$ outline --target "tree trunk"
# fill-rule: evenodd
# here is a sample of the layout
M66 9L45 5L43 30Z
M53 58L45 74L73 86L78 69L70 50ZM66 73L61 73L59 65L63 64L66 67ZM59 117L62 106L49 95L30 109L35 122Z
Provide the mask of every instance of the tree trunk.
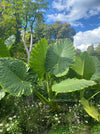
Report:
M27 64L29 64L29 60L32 49L33 41L33 24L35 20L36 19L33 20L30 27L31 29L30 28L31 33L30 42L30 46L28 50L28 48L25 41L26 30L27 26L27 15L26 18L26 24L24 28L23 40L22 38L23 42L27 55ZM32 94L29 96L27 96L27 105L32 105L33 101L33 91Z

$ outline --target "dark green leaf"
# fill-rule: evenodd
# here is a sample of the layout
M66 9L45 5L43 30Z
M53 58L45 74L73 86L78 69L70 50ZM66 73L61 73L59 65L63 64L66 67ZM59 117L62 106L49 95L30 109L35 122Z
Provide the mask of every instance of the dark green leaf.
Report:
M27 65L23 62L19 60L15 59L7 58L1 58L0 61L0 84L3 89L8 92L12 94L17 96L21 96L22 94L29 95L31 94L32 90L30 82L25 81L25 79L27 76L27 69L28 71Z

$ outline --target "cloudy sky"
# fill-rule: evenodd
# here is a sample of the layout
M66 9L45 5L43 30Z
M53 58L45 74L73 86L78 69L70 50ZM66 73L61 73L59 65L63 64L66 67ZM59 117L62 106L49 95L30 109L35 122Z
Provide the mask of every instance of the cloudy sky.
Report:
M100 0L48 0L50 4L49 6L49 10L47 11L46 18L46 23L54 23L56 21L60 21L70 23L71 25L76 31L77 32L75 36L74 37L74 43L75 47L81 49L82 51L87 49L88 46L92 44L94 44L94 46L97 46L100 41Z

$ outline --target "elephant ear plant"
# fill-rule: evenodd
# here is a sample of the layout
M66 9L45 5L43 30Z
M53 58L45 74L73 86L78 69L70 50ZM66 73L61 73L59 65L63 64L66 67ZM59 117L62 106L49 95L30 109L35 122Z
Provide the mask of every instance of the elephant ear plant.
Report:
M55 42L57 43L51 45L48 47L47 41L44 39L42 39L33 49L29 62L30 67L34 70L33 71L37 73L37 74L40 79L45 79L47 83L47 88L48 98L46 98L35 89L33 87L33 90L41 100L50 105L52 109L55 109L60 107L56 104L54 99L55 99L58 93L62 93L73 92L77 90L81 90L89 86L90 86L97 84L93 81L88 79L87 80L83 78L81 79L72 78L74 79L67 78L67 80L65 76L65 79L58 83L53 80L54 77L58 78L64 76L69 72L69 68L74 64L75 60L75 52L72 41L69 39L64 39L59 42ZM92 73L93 75L93 72Z
M72 71L73 69L76 73L76 78L80 79L91 80L95 81L97 83L96 86L94 86L97 90L97 88L100 89L100 63L98 59L96 58L98 57L92 57L86 52L81 53L78 57L77 55L75 62L72 66ZM100 120L100 115L97 108L93 106L95 105L91 104L93 103L88 101L95 97L95 95L99 94L100 92L100 91L99 91L92 95L89 99L85 99L84 94L85 90L84 90L80 92L80 99L84 109L89 115L98 121Z
M59 108L58 104L55 101L56 98L58 93L62 93L73 92L77 90L81 91L82 90L81 94L81 98L83 98L83 89L87 88L88 86L92 86L96 84L96 82L92 81L91 77L95 74L94 65L93 61L91 61L92 66L93 64L93 69L90 65L92 71L91 72L89 68L89 72L85 69L87 68L89 64L87 60L85 63L84 57L87 57L86 53L82 55L75 60L75 49L74 49L72 41L69 39L64 39L49 46L48 45L47 40L43 39L33 48L29 61L29 66L25 63L24 62L17 59L11 58L0 58L0 85L3 91L8 92L13 95L20 96L24 94L25 95L29 95L33 92L45 103L50 105L51 109L55 110ZM46 97L45 97L41 94L37 90L34 85L34 81L32 84L32 80L28 78L29 76L29 69L32 68L33 70L37 75L40 81L45 80L46 82L46 87L48 96ZM78 77L76 74L75 78L66 77L66 74L70 72L70 68L78 74ZM59 82L54 80L54 78L58 79L64 77L65 77L65 79ZM78 67L79 69L76 68Z
M4 41L0 38L0 58L3 57L10 57L10 51L9 51L12 45L15 41L15 36L13 35L11 36ZM0 85L0 101L5 95L4 89L3 91ZM12 39L13 39L13 40L12 41Z

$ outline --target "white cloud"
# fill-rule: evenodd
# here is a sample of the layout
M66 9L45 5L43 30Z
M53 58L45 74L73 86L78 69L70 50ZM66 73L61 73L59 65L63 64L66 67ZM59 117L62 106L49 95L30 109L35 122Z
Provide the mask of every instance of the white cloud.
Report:
M82 24L78 22L78 20L84 18L88 18L92 16L96 15L100 13L100 0L54 0L52 3L52 8L56 9L58 13L56 14L49 14L48 17L48 21L52 21L50 20L57 21L64 21L64 22L66 21L71 24L74 25L81 25L82 27Z
M100 27L98 27L98 28L93 30L82 32L78 32L74 37L74 42L75 48L78 48L82 50L83 51L85 51L89 45L94 44L94 48L95 47L100 43Z

